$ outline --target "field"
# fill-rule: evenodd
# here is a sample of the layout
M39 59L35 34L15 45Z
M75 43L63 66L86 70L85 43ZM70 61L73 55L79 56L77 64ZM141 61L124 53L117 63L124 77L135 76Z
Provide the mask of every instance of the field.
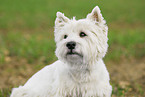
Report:
M107 22L109 29L108 35L109 39L108 43L109 45L108 53L104 59L105 62L111 77L111 82L113 89L112 97L145 97L145 42L145 15L144 11L145 7L145 1L143 0L95 0L76 0L78 1L70 0L33 0L1 0L0 3L0 97L9 97L12 87L16 87L23 84L36 72L48 64L52 63L57 59L55 55L55 51L54 32L53 34L54 27L54 23L56 16L56 12L60 11L70 18L74 16L78 19L85 18L88 13L97 5L101 8L102 13Z

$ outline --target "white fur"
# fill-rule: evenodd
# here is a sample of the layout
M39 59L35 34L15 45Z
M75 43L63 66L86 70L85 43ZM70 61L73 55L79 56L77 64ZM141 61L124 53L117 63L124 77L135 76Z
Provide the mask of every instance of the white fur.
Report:
M57 17L55 23L55 39L57 48L55 53L59 60L50 65L45 67L41 70L35 74L28 80L24 86L21 86L17 88L14 88L10 97L111 97L112 88L109 82L110 78L109 79L109 74L104 63L102 59L105 55L107 51L108 46L107 42L108 40L107 36L108 28L98 6L96 6L92 11L91 13L87 15L87 18L78 20L74 20L76 18L70 19L65 16L61 12L57 12ZM71 41L76 42L76 46L73 52L77 52L79 54L75 55L66 55L69 51L66 45L66 44ZM83 37L80 37L80 32L84 32L87 36ZM69 36L65 39L64 40L64 35L65 35Z

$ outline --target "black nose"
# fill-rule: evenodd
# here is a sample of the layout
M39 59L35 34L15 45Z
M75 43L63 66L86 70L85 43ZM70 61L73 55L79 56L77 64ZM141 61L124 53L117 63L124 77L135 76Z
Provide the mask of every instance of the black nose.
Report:
M68 42L66 45L68 49L75 49L76 43L77 42L70 41L72 42Z

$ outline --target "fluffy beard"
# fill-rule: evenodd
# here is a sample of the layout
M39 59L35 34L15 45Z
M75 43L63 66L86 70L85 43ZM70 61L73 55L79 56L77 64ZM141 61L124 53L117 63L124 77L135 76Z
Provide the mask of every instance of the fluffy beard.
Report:
M57 56L59 60L63 61L64 63L73 64L83 64L83 60L84 56L82 52L81 53L82 49L81 51L82 48L75 48L77 49L70 50L66 47L66 43L59 43L57 46L56 52L56 56Z
M80 53L74 50L67 50L66 57L65 57L67 61L68 62L72 64L79 64L77 63L81 64L84 62L82 62L83 58L83 55Z

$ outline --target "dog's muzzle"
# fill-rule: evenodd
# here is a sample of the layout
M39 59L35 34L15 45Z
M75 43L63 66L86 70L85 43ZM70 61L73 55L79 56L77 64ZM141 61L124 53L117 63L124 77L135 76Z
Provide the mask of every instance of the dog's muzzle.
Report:
M76 46L76 42L72 41L70 43L69 41L66 45L66 46L68 49L67 55L75 55L82 56L80 54L75 51Z

